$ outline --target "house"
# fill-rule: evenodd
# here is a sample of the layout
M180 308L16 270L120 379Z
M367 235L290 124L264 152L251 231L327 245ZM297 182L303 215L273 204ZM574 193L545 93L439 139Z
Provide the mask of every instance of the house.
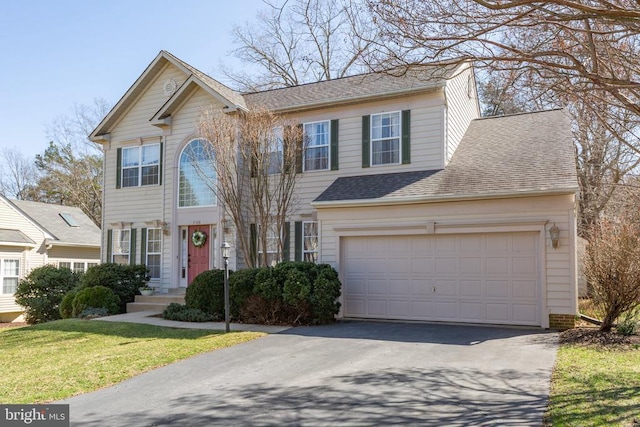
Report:
M20 321L23 310L15 301L13 296L19 281L30 273L32 269L49 264L61 267L67 267L76 272L84 272L88 268L100 262L100 229L79 208L28 201L13 200L0 196L0 281L2 285L0 289L0 322Z
M338 271L343 284L341 316L352 318L393 319L564 327L572 325L576 308L576 193L578 189L569 123L561 110L492 118L480 118L474 73L469 63L458 67L429 67L400 76L369 74L244 95L225 86L167 52L161 51L89 137L103 144L105 156L103 237L102 261L145 263L151 269L154 285L167 292L186 287L200 271L222 266L219 244L232 236L225 233L224 215L212 191L202 184L184 150L202 143L195 135L198 114L202 107L213 106L228 114L263 106L298 120L311 142L296 189L298 209L288 217L290 257L332 264ZM209 238L196 247L191 239L199 231ZM230 268L240 267L243 261L232 251Z

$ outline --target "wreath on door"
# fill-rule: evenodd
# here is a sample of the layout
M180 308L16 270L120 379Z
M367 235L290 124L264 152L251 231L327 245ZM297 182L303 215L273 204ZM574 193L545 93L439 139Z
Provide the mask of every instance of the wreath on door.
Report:
M195 231L192 235L192 242L195 247L200 248L204 246L206 242L207 238L207 236L205 232L201 231L197 230L199 231Z

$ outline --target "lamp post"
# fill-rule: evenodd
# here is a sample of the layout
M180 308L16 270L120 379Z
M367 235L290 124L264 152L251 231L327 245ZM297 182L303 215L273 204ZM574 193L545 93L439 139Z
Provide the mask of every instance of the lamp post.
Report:
M224 295L225 317L225 330L227 333L230 332L230 315L229 292L229 284L228 265L228 261L230 249L230 246L225 240L221 246L221 250L222 256L224 260L224 266L225 270L224 275Z

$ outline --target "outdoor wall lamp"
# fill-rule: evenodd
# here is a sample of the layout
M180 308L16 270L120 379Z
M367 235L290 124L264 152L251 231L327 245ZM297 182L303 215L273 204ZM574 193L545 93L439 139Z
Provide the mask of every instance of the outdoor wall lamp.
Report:
M229 292L229 284L228 265L228 261L230 250L230 246L225 240L221 246L221 253L224 260L224 295L225 317L225 330L227 333L230 332L230 315Z
M560 231L559 227L557 227L555 223L554 224L549 230L550 237L552 244L553 249L557 249L559 244L559 239Z

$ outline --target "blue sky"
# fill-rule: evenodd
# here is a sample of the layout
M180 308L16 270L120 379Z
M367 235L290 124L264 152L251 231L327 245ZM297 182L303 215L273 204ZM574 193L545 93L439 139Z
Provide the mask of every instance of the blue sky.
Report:
M221 80L223 75L215 69L223 62L238 66L238 62L229 56L232 26L255 20L257 12L265 7L261 0L152 0L21 0L4 3L0 19L0 150L6 147L17 147L23 154L31 156L44 151L48 143L45 131L46 125L60 115L70 115L74 104L91 104L94 98L103 98L113 104L119 99L161 49L167 50L197 68Z

